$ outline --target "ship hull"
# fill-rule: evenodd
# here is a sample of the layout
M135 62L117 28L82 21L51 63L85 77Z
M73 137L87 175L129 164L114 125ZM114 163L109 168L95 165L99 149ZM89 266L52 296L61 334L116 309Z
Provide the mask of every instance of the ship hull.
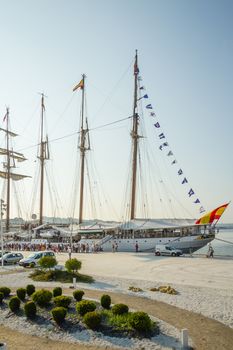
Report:
M122 252L132 252L136 250L136 243L138 246L138 251L144 252L149 251L154 251L156 244L166 244L178 249L182 250L183 253L192 253L198 250L206 245L214 239L214 234L209 237L203 238L200 236L188 236L177 238L172 237L160 238L149 238L127 239L116 239L110 236L107 241L100 245L98 239L83 239L78 243L86 245L88 243L89 247L95 245L99 245L104 251L108 252L113 250L113 246L117 247L117 251Z

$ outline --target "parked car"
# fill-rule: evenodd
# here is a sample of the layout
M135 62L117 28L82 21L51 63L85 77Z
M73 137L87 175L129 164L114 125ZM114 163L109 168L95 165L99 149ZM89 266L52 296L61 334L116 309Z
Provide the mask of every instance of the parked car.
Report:
M26 258L24 258L19 261L19 265L24 267L31 266L37 266L40 259L45 256L50 256L55 257L55 255L53 251L39 251L37 252L32 253Z
M4 266L6 264L17 264L23 257L24 256L20 253L5 253L0 259L0 265L2 264L2 260L3 258L3 262Z
M11 252L9 251L3 251L3 255ZM0 257L2 257L2 251L0 251Z
M159 256L162 255L175 256L179 256L183 254L182 250L178 249L175 248L167 245L156 245L155 250L155 255Z

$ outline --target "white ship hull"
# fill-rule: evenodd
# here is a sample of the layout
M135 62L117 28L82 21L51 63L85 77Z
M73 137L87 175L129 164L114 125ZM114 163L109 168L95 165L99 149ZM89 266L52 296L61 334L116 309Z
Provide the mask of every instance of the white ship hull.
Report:
M117 250L121 252L132 252L136 250L135 248L136 242L138 245L138 250L142 252L145 251L154 251L156 244L167 244L178 249L180 249L185 253L190 253L195 251L201 248L206 245L214 239L214 235L206 238L201 238L201 236L197 236L188 236L177 238L178 237L154 238L148 238L126 239L119 239L109 238L106 242L102 243L97 239L82 239L79 244L89 245L90 248L94 245L99 245L103 250L107 252L112 251L113 243L116 247L117 244Z

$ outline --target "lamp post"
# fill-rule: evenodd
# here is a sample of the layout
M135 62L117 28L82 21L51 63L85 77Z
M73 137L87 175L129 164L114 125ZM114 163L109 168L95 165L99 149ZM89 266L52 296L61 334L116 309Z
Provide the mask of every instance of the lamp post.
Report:
M2 221L4 213L5 210L6 212L6 208L7 206L8 205L4 204L4 200L2 198L1 201L1 209L0 207L1 211L0 215L1 227L1 252L2 250L1 262L2 268L4 264L3 257L3 252L4 248L3 239L3 228Z

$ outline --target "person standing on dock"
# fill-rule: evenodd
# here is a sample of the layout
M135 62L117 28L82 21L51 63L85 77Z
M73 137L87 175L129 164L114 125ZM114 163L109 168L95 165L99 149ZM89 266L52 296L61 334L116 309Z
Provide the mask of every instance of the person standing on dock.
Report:
M69 245L67 252L68 250L69 260L71 259L71 255L72 251L70 246Z
M213 258L214 250L210 242L208 245L208 250L207 257L209 257Z

